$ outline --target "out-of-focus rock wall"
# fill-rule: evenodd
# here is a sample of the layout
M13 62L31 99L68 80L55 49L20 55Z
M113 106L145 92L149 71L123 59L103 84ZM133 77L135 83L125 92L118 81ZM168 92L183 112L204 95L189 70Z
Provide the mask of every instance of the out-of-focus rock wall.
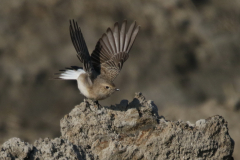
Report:
M167 118L189 120L195 121L203 116L208 117L217 114L223 115L229 123L230 132L236 143L236 151L240 148L239 130L240 126L236 123L240 120L239 112L240 70L240 2L236 0L225 1L221 0L184 0L158 1L154 0L146 1L109 1L105 0L99 1L83 1L45 0L29 1L1 0L0 5L0 113L0 143L10 138L16 136L31 142L39 137L55 137L59 135L59 119L71 110L74 105L82 101L83 97L79 93L75 81L55 81L49 80L55 72L71 65L81 65L76 57L76 53L71 43L68 28L70 19L75 19L81 27L90 52L93 50L97 41L105 31L117 21L122 22L125 18L130 22L134 20L141 26L141 30L130 53L130 57L124 66L122 71L114 83L122 90L106 100L100 102L103 106L117 103L122 99L130 99L135 91L141 91L159 106L159 111ZM234 154L240 157L239 152Z

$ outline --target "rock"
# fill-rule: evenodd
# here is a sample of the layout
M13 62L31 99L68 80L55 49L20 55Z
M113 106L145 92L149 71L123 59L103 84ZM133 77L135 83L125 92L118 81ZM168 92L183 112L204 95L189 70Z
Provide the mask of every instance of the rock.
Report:
M32 154L31 153L31 157L33 157L33 159L65 159L74 160L83 159L83 154L81 148L74 145L68 142L68 140L60 138L56 138L52 140L48 138L44 138L46 139L40 139L34 142L34 145L35 147Z
M7 160L9 159L10 160L13 158L21 158L19 159L29 158L30 154L30 153L33 149L33 146L26 142L21 141L19 138L13 137L15 138L12 138L3 144L0 151L0 156L1 160L3 158Z
M232 155L234 147L234 142L231 138L228 132L227 123L222 116L214 116L207 119L202 119L193 124L189 122L177 121L167 121L163 116L159 116L157 106L151 101L147 101L141 93L137 93L132 102L128 103L125 99L119 104L108 107L99 107L90 100L86 100L76 107L68 114L61 119L61 129L62 137L51 140L47 138L36 141L33 146L17 138L13 138L4 143L1 148L0 157L4 159L10 158L49 159L102 159L106 160L119 159L209 159L232 159Z
M56 138L52 140L48 138L42 139L40 139L34 142L34 146L26 142L21 141L19 138L12 138L3 144L1 148L0 157L1 160L3 159L10 160L19 158L20 159L31 159L29 160L38 159L42 160L45 159L51 159L55 160L59 159L70 160L82 160L83 155L81 150L80 147L77 147L70 143L66 139Z

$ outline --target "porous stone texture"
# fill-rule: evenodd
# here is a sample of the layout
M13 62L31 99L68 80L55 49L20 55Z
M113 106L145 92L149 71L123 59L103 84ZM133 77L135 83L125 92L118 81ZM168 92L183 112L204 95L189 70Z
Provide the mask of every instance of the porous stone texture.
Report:
M135 98L129 104L127 100L120 101L122 103L109 107L101 107L89 100L86 100L76 107L60 121L62 137L51 140L47 138L36 141L33 146L17 138L13 138L4 143L1 148L0 157L4 159L18 158L22 159L26 158L31 159L102 159L106 160L123 159L182 159L232 159L232 155L234 147L234 142L231 138L228 132L227 122L220 116L214 116L207 119L202 119L193 124L189 122L177 121L168 121L163 116L159 116L157 107L151 100L147 101L141 93L136 93Z
M11 160L13 158L17 158L21 159L28 158L30 155L30 153L33 149L33 145L30 144L26 142L21 141L19 138L11 138L11 139L5 142L2 146L0 152L0 158L2 159Z
M56 160L82 160L84 155L81 149L80 150L80 146L78 147L68 142L68 140L62 138L48 139L50 138L40 139L34 142L34 146L26 142L21 141L19 138L11 138L11 139L4 143L1 148L0 155L0 159L9 160L18 159L18 160L22 159L37 160L43 160L47 159Z

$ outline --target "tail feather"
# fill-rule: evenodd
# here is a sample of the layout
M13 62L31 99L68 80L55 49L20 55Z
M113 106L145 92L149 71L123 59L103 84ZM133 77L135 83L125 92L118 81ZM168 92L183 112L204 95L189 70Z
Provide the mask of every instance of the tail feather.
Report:
M81 74L86 73L82 68L74 66L70 67L72 68L66 68L65 70L61 70L60 69L61 73L55 73L58 75L57 79L70 80L77 80L77 79Z

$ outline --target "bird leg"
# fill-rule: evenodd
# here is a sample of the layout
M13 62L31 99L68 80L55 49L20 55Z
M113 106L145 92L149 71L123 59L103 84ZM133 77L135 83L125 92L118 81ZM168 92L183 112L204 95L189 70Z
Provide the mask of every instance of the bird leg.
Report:
M92 105L96 108L102 108L102 107L96 99L96 101L89 99L88 98L84 96L84 102L88 103L88 104Z
M102 107L99 103L98 101L94 101L95 105L96 104L98 108L102 108Z

